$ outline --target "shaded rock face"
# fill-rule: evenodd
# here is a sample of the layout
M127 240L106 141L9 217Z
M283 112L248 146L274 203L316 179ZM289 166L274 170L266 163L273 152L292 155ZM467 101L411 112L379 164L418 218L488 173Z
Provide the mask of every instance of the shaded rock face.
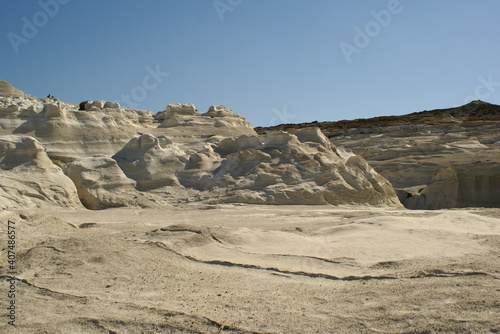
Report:
M238 202L260 204L361 204L399 206L399 202L391 185L368 165L364 159L337 148L317 129L296 130L295 133L277 132L264 137L246 136L225 139L219 142L206 145L204 149L197 152L187 153L174 144L167 138L145 135L133 139L113 157L128 177L137 181L138 188L145 189L157 188L166 186L190 188L199 191L217 194L211 197L213 202Z
M77 160L71 163L66 167L65 171L68 176L74 183L77 189L79 197L83 205L87 208L96 210L110 207L125 206L131 203L133 194L136 186L136 182L128 178L119 167L114 159L104 156L96 156Z
M260 145L247 137L241 137L242 143L235 143L240 149L234 152L219 150L224 158L220 166L213 172L213 176L206 186L208 188L218 187L227 189L227 194L223 201L234 201L263 204L345 204L398 205L398 200L392 187L384 178L379 175L360 157L337 148L317 129L296 130L294 134L283 132L272 133L265 137Z
M349 149L366 159L375 170L390 181L394 188L399 189L402 202L409 208L434 209L473 206L500 207L498 201L492 199L494 194L487 184L496 185L495 177L499 173L500 155L500 133L498 125L500 121L500 106L490 104L480 101L473 101L461 107L427 111L401 116L379 117L371 119L316 123L328 137L338 145ZM275 127L291 131L295 128L310 126L308 124L292 124ZM274 128L262 129L257 129L260 134L274 130ZM436 176L444 174L448 175L447 182Z
M3 80L0 80L0 97L22 97L26 94L20 90L14 87L7 82Z
M0 198L3 206L15 206L25 202L30 205L36 200L67 206L80 206L78 197L87 208L96 209L127 205L163 205L174 198L215 202L233 202L275 204L361 204L399 206L395 192L387 181L377 173L359 156L334 146L319 129L311 128L272 133L259 137L246 118L223 106L211 105L206 113L200 113L193 104L169 104L166 109L155 117L149 111L120 108L119 104L103 100L85 101L78 105L65 103L54 98L40 98L18 93L4 83L1 91L12 92L0 97L0 136L7 135L1 144L2 192ZM69 178L48 157L68 164L64 169Z
M86 110L78 110L79 106L69 104L59 101L47 101L30 97L19 99L0 99L0 134L30 135L36 137L47 149L49 155L54 158L68 162L82 157L103 154L112 155L129 140L137 135L137 130L152 124L153 120L151 112L132 109L110 108L101 109L98 107L105 107L108 102L100 101L85 104Z
M166 128L180 126L193 126L234 127L244 127L253 129L250 123L247 122L246 118L233 112L233 111L223 106L211 106L206 113L201 113L197 111L194 105L190 104L169 104L166 109L164 115L161 116L163 123L159 126Z
M88 101L84 101L79 104L79 110L96 110L112 108L116 109L120 108L120 104L117 102L98 100L94 101L86 100Z
M180 185L174 173L179 170L184 166L185 160L181 159L184 153L180 148L173 144L171 139L165 136L142 135L129 141L125 146L112 157L128 177L136 181L138 189L150 189L168 186L178 186Z
M31 137L15 136L0 136L0 208L5 209L19 207L28 207L54 205L65 207L81 207L75 186L71 180L63 173L61 169L52 162L47 155L44 147L35 139Z
M488 166L481 165L462 167L449 167L441 169L432 179L429 185L420 192L406 198L403 203L407 207L411 209L431 209L452 208L475 207L500 207L500 164L495 163Z

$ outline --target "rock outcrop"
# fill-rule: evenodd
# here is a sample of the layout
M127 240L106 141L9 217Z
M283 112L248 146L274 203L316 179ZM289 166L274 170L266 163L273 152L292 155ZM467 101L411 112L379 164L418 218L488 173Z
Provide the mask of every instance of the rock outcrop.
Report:
M430 181L428 186L421 188L419 192L412 193L403 201L406 207L413 209L436 209L466 207L500 207L500 163L490 163L488 164L478 164L475 166L461 166L443 168L436 173Z
M399 201L391 185L368 165L364 159L348 151L335 147L319 129L313 128L270 133L259 137L246 118L223 106L209 106L207 113L200 113L193 104L169 104L166 109L155 117L148 111L120 108L119 104L103 100L85 101L78 105L65 103L52 97L38 99L28 94L21 97L0 97L0 135L18 135L10 139L28 135L36 137L38 153L45 162L50 158L66 163L65 171L70 179L50 163L51 167L61 180L56 182L74 182L61 203L66 206L74 204L76 189L82 203L88 208L93 209L127 205L148 206L183 201L234 202L269 204L357 204L399 206ZM39 161L28 154L19 153L13 158L8 153L2 163L8 168L10 161ZM58 202L55 194L47 196L49 201Z
M120 167L128 177L136 181L139 189L144 190L168 186L180 186L175 174L178 170L182 169L186 160L181 158L185 153L174 144L171 139L165 136L142 135L129 141L124 147L113 156Z
M233 111L223 106L210 106L206 113L202 113L198 112L193 104L182 104L176 103L167 105L163 122L160 126L164 128L183 126L202 126L225 127L244 127L253 129L250 123L247 122L246 118L233 112Z
M79 110L94 110L109 109L107 108L114 109L119 109L121 105L117 102L100 100L92 101L86 100L88 101L84 101L79 104Z
M114 159L104 156L95 156L80 159L71 163L66 167L65 172L74 183L77 189L79 197L83 205L88 208L94 210L120 206L126 206L132 204L135 193L136 182L128 178L119 167Z
M54 164L47 155L44 147L35 138L20 136L0 136L0 208L4 209L20 207L27 207L53 205L64 207L81 207L76 188L72 181L63 173L62 169Z
M151 134L155 136L167 135L177 142L197 150L203 147L205 139L216 136L225 137L237 137L243 135L257 135L249 122L243 117L222 106L211 106L207 113L199 113L193 104L170 104L166 109L155 116L150 111L120 107L119 103L101 100L89 100L76 104L65 103L54 98L38 98L25 94L9 94L0 97L0 135L27 135L37 138L47 150L50 157L66 162L100 154L111 156L124 146L129 140L140 134ZM15 91L15 88L5 83L9 91Z
M256 135L252 125L242 116L223 106L210 106L206 113L201 113L191 104L176 104L169 104L164 112L157 114L157 120L162 122L156 131L150 133L157 135L161 133L161 131L174 139L178 142L189 143L189 145L196 145L196 142L200 143L200 139L205 139L213 136L232 137L237 137L243 135ZM187 137L198 139L195 141L190 141Z
M53 158L67 162L88 156L99 154L112 155L141 130L146 127L152 126L153 117L151 112L142 110L115 108L111 108L108 102L101 101L85 104L86 110L78 110L79 106L45 98L39 99L29 96L22 98L0 98L0 135L28 135L37 138L47 149L48 154ZM105 109L99 109L100 106L104 107L108 104Z
M484 182L496 184L494 180L500 176L500 133L498 129L500 118L500 106L490 104L480 101L474 101L461 107L447 109L426 111L402 116L381 117L348 121L314 123L333 141L338 145L350 149L355 153L365 158L375 170L390 181L393 186L399 190L401 201L409 208L433 209L474 206L500 207L498 201L492 199L493 194ZM310 127L311 123L282 125L271 128L258 128L258 133L264 133L278 129L290 131L295 128ZM444 173L448 181L443 181Z
M395 193L389 182L376 173L361 157L337 148L317 129L301 129L293 133L277 132L262 137L254 136L243 136L236 138L228 138L216 143L207 143L204 149L194 153L188 154L166 137L155 137L151 135L144 135L133 139L121 150L113 156L128 177L137 181L138 189L144 190L165 187L182 187L213 194L208 196L211 202L238 202L258 204L361 204L398 206L399 202Z
M7 82L3 80L0 80L0 97L24 97L25 93L20 90L14 87Z
M336 147L315 127L293 131L293 133L281 132L268 133L259 144L259 138L242 137L236 140L233 145L223 142L214 150L219 152L224 160L218 168L213 171L211 180L205 187L226 189L227 193L221 200L231 202L243 202L261 204L361 204L397 206L398 200L392 187L384 178L379 175L360 157Z

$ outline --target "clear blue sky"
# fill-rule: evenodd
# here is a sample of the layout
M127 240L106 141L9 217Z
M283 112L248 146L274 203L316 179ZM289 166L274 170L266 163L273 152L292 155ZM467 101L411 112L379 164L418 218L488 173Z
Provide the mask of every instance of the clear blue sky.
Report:
M1 58L0 77L26 92L39 97L51 94L67 102L76 103L88 99L121 100L124 94L139 108L156 112L175 102L194 103L203 112L212 104L222 104L245 116L256 126L266 126L275 123L337 120L401 114L429 109L457 106L475 97L500 105L500 1L496 0L412 0L368 0L364 1L306 0L147 0L53 0L27 1L3 0L0 6L0 42ZM160 71L153 77L149 72Z

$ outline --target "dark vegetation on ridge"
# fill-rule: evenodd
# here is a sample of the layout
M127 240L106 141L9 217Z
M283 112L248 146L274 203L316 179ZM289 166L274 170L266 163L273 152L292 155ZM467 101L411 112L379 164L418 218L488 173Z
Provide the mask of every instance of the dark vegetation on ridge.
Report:
M296 129L308 127L318 127L328 133L328 129L344 130L361 127L418 124L445 124L460 121L460 122L471 123L478 121L500 121L500 106L477 100L462 106L453 108L429 110L398 116L384 116L362 119L320 122L316 121L312 122L293 124L282 124L270 127L256 127L255 130L258 134L263 134L269 131Z

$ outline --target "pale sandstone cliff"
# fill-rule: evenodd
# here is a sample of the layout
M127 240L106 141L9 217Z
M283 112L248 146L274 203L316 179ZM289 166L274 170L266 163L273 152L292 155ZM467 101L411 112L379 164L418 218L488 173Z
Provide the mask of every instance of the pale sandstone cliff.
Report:
M395 188L399 189L400 200L410 209L433 209L475 206L500 207L500 201L498 181L500 177L500 106L490 104L480 101L474 101L461 107L447 109L427 111L400 116L381 117L348 121L296 124L286 124L271 128L256 128L257 132L263 133L279 129L289 131L295 128L318 126L337 145L350 149L355 153L365 158L374 169L390 181Z
M100 100L83 102L78 105L65 103L54 98L38 98L28 95L0 97L0 135L8 135L4 141L11 141L15 138L36 142L47 161L49 156L64 169L69 178L63 175L65 182L72 180L71 189L73 196L76 188L81 201L87 208L100 209L116 206L153 206L182 202L203 201L215 203L230 202L265 204L360 204L399 207L400 203L390 183L369 166L364 159L337 147L317 128L271 133L260 137L244 117L223 106L210 106L206 113L201 113L191 104L169 104L165 110L154 117L150 111L120 108L119 104ZM70 205L73 197L69 196L61 200L61 205ZM58 202L53 195L48 202ZM57 168L50 162L52 168Z

